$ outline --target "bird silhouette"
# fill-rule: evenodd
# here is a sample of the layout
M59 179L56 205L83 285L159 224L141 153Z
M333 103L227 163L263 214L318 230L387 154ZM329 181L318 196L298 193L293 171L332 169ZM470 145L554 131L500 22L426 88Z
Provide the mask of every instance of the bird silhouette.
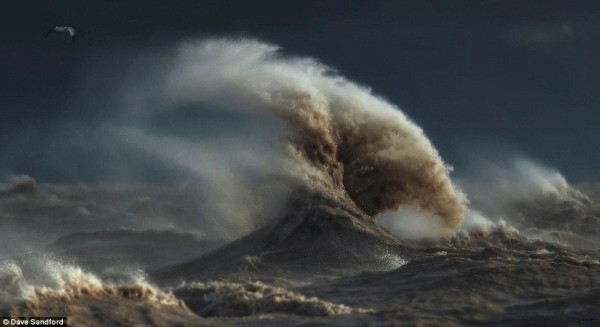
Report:
M70 36L72 41L76 40L75 39L75 30L73 27L67 26L56 26L52 28L45 34L44 38L48 36L50 33L55 32L68 32Z

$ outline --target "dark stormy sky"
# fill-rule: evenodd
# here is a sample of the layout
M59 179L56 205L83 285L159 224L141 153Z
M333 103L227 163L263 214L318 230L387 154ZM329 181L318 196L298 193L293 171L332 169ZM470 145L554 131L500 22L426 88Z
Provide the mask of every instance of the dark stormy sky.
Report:
M145 158L123 153L117 155L91 141L95 136L90 131L98 122L115 116L109 100L123 81L123 75L145 51L177 44L182 39L220 36L251 37L282 46L286 54L315 57L345 76L393 102L422 127L446 161L464 172L472 153L487 154L520 153L558 169L573 181L600 180L600 91L600 4L595 1L222 1L12 1L3 5L1 16L0 53L0 177L25 173L41 181L62 183L93 182L120 177L111 173L115 165L138 165ZM54 25L71 25L77 29L77 41L71 44L65 35L55 34L43 39L47 30ZM157 175L160 167L136 167L133 179Z

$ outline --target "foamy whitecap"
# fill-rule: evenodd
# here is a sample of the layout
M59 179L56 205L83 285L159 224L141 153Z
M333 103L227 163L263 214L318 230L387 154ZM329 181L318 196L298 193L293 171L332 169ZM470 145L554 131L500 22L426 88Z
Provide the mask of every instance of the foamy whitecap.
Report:
M171 294L166 293L148 283L140 273L134 271L130 275L129 282L124 283L105 280L77 266L63 263L55 259L45 258L31 259L26 263L6 262L0 264L0 303L3 307L12 305L25 301L55 301L59 299L66 300L84 295L93 296L115 296L151 302L160 305L182 305L182 303ZM122 279L123 271L118 278Z

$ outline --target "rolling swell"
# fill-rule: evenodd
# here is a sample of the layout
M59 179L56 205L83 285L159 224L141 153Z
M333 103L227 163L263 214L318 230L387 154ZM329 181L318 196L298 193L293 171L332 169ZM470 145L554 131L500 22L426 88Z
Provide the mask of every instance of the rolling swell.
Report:
M240 278L250 276L270 279L277 276L290 279L310 279L318 275L328 275L332 276L349 275L365 271L384 271L400 267L406 263L406 259L400 254L403 247L401 242L390 232L369 219L365 214L351 206L319 196L301 193L296 193L288 203L286 213L281 219L250 234L202 256L164 269L153 275L156 280L168 285L187 280L206 280L223 277Z

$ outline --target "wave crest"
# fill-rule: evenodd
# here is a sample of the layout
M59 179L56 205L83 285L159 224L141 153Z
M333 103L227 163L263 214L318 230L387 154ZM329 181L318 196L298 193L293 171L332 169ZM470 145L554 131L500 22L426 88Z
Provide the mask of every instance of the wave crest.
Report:
M187 298L186 302L191 309L203 317L240 317L258 314L283 313L310 316L323 316L369 312L369 310L359 308L355 309L342 304L336 304L313 297L308 297L296 292L289 291L281 287L271 286L258 281L253 281L242 283L221 280L217 281L184 283L175 289L175 293L182 298Z

